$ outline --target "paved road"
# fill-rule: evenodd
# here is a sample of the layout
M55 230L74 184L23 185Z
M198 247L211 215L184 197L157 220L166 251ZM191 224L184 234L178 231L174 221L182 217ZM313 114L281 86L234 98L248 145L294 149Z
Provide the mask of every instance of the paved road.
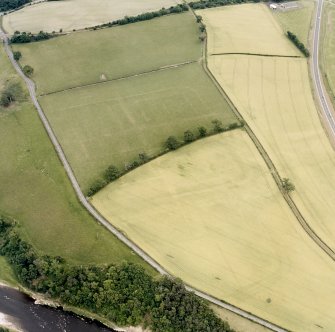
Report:
M132 250L154 268L162 275L170 275L167 271L151 257L114 227L103 217L101 216L87 200L81 190L77 180L63 151L37 99L35 91L35 83L24 75L20 67L14 59L13 54L9 45L7 35L0 29L0 36L4 43L5 50L13 66L25 82L29 91L30 96L35 107L49 137L60 159L78 198L81 203L95 219L105 227ZM185 287L190 291L193 292L198 296L218 306L228 310L238 315L265 327L273 331L280 332L287 332L287 330L241 309L217 299L210 295L188 286Z
M322 13L324 0L318 0L316 15L315 20L315 27L313 41L312 59L311 63L312 69L312 76L317 95L321 108L326 120L330 130L335 139L335 121L334 116L332 112L332 104L328 98L322 81L322 77L319 65L319 54L320 34L322 17Z

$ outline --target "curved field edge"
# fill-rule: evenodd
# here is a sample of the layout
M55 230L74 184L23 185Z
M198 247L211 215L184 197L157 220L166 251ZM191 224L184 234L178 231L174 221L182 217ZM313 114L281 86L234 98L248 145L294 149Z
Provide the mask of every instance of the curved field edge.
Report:
M335 327L335 321L329 312L335 269L329 260L307 236L301 228L281 195L257 150L245 132L236 130L202 140L161 157L128 174L105 188L90 200L97 210L146 251L172 274L183 279L186 283L273 322L293 330L301 327L306 331L313 331L314 322L326 327ZM317 289L322 284L325 289L319 290L322 294L316 302L308 288ZM318 262L313 267L309 261ZM310 303L307 309L304 303Z
M129 16L132 16L147 12L158 10L163 7L167 8L181 2L174 0L143 0L139 1L129 0L96 0L93 2L89 0L70 0L66 1L47 1L33 6L29 6L4 16L3 23L4 28L10 35L17 31L24 31L36 33L42 30L49 32L58 31L61 29L68 32L102 24Z
M0 108L0 136L2 143L1 147L0 178L2 185L0 191L0 213L16 219L19 223L19 231L23 238L32 243L39 252L55 255L62 255L70 261L83 264L120 262L124 260L140 263L151 271L146 264L101 226L96 223L88 214L77 200L73 190L51 144L31 103L24 101L16 103L8 108ZM11 78L18 80L17 76L10 64L2 48L0 52L0 64L5 70L1 71L0 78L1 84Z

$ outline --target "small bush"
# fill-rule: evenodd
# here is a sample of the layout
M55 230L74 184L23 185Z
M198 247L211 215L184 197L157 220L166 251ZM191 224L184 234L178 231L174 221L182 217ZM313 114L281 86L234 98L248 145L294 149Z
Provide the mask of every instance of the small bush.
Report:
M282 186L284 190L288 193L289 193L295 190L295 187L293 183L287 178L283 178L282 181Z
M200 137L206 137L207 135L207 129L203 126L202 126L198 127L199 138Z
M109 182L113 181L119 177L120 175L120 173L117 167L113 165L112 165L108 167L104 174L104 177L107 182Z
M98 179L92 184L87 192L87 196L92 196L100 190L107 184L104 180Z
M18 100L23 94L21 85L18 83L12 83L8 85L1 94L0 100L0 104L2 107L6 107L10 106L10 104Z
M142 164L143 164L149 161L150 158L149 157L145 152L143 152L139 154L139 159Z
M189 130L188 130L184 132L184 142L186 143L190 143L194 141L195 139L194 134Z
M180 148L180 144L176 138L177 137L171 136L169 137L168 138L165 143L165 147L169 150L176 150L179 146Z
M20 60L20 59L22 56L21 52L18 51L14 51L13 54L13 56L16 61Z
M221 121L216 119L212 121L213 127L213 131L216 133L223 132L224 129Z
M23 68L23 73L27 76L29 77L32 76L32 75L34 71L34 70L31 66L27 65L26 64Z

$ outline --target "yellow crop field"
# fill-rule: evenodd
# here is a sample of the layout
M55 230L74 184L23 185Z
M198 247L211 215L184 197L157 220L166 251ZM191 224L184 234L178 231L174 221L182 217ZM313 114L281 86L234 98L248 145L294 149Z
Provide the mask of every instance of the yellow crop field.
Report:
M210 57L209 62L210 68L262 143L272 159L282 177L287 177L291 179L296 187L293 198L306 220L321 238L334 250L335 246L335 225L334 221L335 209L335 154L322 128L312 96L308 73L307 63L305 59L295 59L228 55L230 56Z
M16 30L37 33L42 30L49 32L62 30L65 31L71 31L74 29L81 29L105 23L122 18L126 16L131 16L175 5L181 1L173 0L82 0L69 0L65 1L48 1L26 7L3 17L3 27L8 33L13 34Z
M172 273L193 286L289 329L297 331L315 331L317 325L323 326L323 331L335 331L334 301L335 285L335 265L306 235L287 206L257 150L247 135L243 130L236 130L199 141L163 156L139 168L110 184L92 198L92 204L110 221Z
M266 5L254 4L245 4L237 6L228 6L197 11L198 14L202 16L208 32L208 54L235 53L247 53L269 55L298 56L301 55L294 45L288 39Z

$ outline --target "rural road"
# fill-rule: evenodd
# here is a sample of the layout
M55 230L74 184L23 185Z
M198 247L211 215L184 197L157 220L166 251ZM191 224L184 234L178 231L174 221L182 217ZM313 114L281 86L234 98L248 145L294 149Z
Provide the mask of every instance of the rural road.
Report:
M140 248L109 223L106 219L99 214L87 200L81 190L76 178L64 153L61 146L56 137L37 99L35 91L35 85L33 81L24 75L18 63L14 60L12 51L9 45L8 39L5 33L0 28L0 36L3 41L5 50L12 64L18 73L26 83L32 101L35 107L49 137L59 157L68 176L78 198L81 203L95 219L105 227L132 250L154 268L162 275L169 275L169 273L159 264ZM252 314L234 306L224 302L210 295L188 286L185 287L190 291L193 292L198 296L218 306L228 310L238 315L265 327L273 331L280 332L286 332L288 331L278 326Z
M322 77L319 65L319 56L320 34L321 29L322 13L324 0L318 0L315 21L315 27L313 41L313 46L311 63L312 69L312 76L314 84L322 111L324 114L333 137L335 138L335 121L334 116L332 112L332 106L330 101L327 95L322 81Z

